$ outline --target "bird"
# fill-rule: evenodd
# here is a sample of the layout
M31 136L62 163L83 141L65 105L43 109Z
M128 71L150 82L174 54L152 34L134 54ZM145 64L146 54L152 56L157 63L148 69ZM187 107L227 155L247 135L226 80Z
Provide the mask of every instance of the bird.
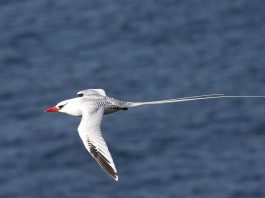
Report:
M183 102L190 101L220 98L265 98L265 96L235 96L220 94L213 94L179 98L155 101L145 102L130 102L119 100L114 98L108 97L103 89L87 89L77 92L77 97L70 99L65 100L60 102L54 106L47 109L43 112L59 112L68 114L74 116L78 116L82 118L78 127L78 132L81 139L86 149L97 162L105 172L111 176L115 181L118 181L118 177L117 170L110 152L101 132L101 124L103 115L114 113L114 112L125 111L132 107L148 105Z

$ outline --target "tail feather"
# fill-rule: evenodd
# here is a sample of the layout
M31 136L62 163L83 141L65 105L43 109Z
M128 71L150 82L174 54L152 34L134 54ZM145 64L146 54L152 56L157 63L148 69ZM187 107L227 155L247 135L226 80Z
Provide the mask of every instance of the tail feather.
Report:
M157 101L141 102L130 102L130 107L134 107L144 105L160 104L171 103L183 102L190 101L202 100L209 99L227 98L265 98L265 96L236 96L220 94L211 94L209 95L204 95L188 97L179 98L173 99L161 100Z

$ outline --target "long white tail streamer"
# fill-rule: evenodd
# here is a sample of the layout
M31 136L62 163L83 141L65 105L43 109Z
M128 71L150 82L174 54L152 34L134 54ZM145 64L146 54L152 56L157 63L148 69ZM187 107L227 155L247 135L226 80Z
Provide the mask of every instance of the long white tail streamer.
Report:
M220 94L211 94L209 95L204 95L188 97L178 98L174 99L162 100L157 101L141 102L133 102L131 106L139 106L144 105L159 104L172 103L183 102L192 101L201 100L210 99L227 98L265 98L265 96L236 96Z

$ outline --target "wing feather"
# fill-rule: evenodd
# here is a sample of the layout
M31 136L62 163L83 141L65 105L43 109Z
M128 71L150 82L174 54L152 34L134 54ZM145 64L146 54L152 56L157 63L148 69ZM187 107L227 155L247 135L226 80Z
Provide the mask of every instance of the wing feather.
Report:
M109 151L106 143L101 133L100 126L103 115L104 110L103 108L95 109L90 109L86 107L83 107L82 114L82 118L79 126L78 129L79 134L87 150L103 169L105 171L113 178L117 181L118 181L117 171L111 155Z
M77 95L82 94L84 96L88 96L98 94L102 96L106 96L106 94L104 90L102 89L87 89L85 90L84 90L77 92Z

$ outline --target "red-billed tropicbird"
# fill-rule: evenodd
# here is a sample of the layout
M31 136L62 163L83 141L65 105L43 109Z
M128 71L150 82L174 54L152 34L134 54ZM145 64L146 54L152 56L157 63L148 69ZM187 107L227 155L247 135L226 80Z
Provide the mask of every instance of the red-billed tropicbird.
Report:
M106 143L101 133L100 127L103 115L120 111L126 110L131 107L152 104L157 104L170 103L200 100L218 98L244 98L246 97L251 98L255 98L260 97L264 98L265 96L227 96L223 94L216 94L188 97L157 101L145 102L130 102L122 101L112 98L108 97L103 89L89 89L81 91L77 93L78 97L66 100L60 102L55 106L47 109L45 112L60 112L68 114L74 116L82 116L78 129L79 134L87 150L104 170L118 182L118 177L116 168Z

